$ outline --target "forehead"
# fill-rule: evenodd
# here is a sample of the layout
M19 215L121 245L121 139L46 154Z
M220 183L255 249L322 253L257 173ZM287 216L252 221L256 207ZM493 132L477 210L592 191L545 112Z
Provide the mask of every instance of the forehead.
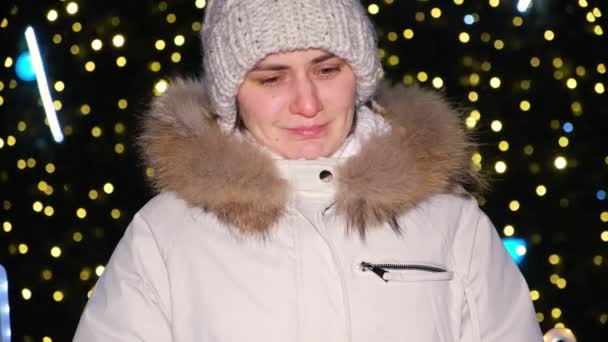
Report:
M321 49L307 49L303 50L298 50L275 53L268 55L257 63L254 67L254 69L258 69L273 65L283 65L287 66L294 65L318 63L329 59L338 58L338 57L331 53Z

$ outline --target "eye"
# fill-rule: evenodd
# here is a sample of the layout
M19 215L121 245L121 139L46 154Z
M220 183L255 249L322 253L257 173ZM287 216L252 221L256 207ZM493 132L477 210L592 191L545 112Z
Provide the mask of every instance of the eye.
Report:
M319 69L319 73L322 77L327 78L332 76L340 72L341 71L341 67L338 65L334 65L336 66L326 66L322 67Z
M283 78L281 75L274 75L276 76L271 76L262 78L258 81L261 85L268 86L270 86L278 84Z

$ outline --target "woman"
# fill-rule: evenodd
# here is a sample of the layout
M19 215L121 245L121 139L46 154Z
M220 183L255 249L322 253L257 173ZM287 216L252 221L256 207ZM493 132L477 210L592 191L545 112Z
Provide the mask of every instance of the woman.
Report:
M144 120L144 133L141 140L147 162L155 169L155 187L161 192L136 215L116 249L85 310L74 340L81 341L538 341L542 340L526 283L502 245L491 223L459 185L476 177L469 168L469 145L458 116L439 96L418 89L388 88L377 91L380 66L372 26L357 0L231 0L209 2L203 26L204 82L177 80L166 93L155 101ZM369 101L377 92L377 102Z

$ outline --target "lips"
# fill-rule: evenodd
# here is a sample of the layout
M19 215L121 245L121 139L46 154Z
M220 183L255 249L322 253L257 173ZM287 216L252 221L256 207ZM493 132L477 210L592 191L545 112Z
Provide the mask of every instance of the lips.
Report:
M288 129L288 131L295 135L306 138L312 138L317 137L321 135L325 129L326 125L313 125L309 126L302 126L291 128Z

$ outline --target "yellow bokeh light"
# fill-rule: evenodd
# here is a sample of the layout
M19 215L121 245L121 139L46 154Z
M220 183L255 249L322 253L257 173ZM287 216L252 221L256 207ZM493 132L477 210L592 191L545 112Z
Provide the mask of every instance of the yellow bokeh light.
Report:
M67 4L66 9L67 13L71 15L73 15L77 13L79 8L77 3L73 2L71 2Z
M434 18L440 18L442 14L442 13L441 9L437 8L433 8L432 10L431 8L431 16Z
M500 132L502 130L503 126L502 122L498 120L494 120L493 122L492 120L491 127L492 131L496 132Z
M601 26L599 25L595 25L593 29L593 31L596 35L600 36L603 35L603 30Z
M114 190L114 188L113 184L109 183L105 183L107 184L104 184L103 189L106 194L112 194Z
M477 92L473 91L472 91L468 93L468 98L470 102L475 102L479 100L479 96Z
M61 81L56 81L54 85L54 89L58 92L62 92L65 88L65 84Z
M166 46L166 42L165 44L164 40L157 40L155 43L155 48L158 50L164 50Z
M459 35L459 41L463 43L468 43L470 40L470 35L466 32L461 32Z
M439 77L434 77L432 81L433 86L437 89L439 89L444 86L444 81Z
M167 15L166 20L168 23L172 24L176 22L176 15L172 13L171 13Z
M84 219L87 215L86 209L82 208L78 208L76 212L77 217L81 219Z
M567 164L567 159L561 156L557 156L554 161L554 165L558 170L562 170L566 168L568 163Z
M106 268L102 265L98 265L100 266L97 266L95 270L95 274L99 277L101 276L105 269Z
M500 87L501 86L501 82L500 78L496 77L492 77L490 81L490 86L495 89Z
M558 141L559 146L563 148L567 147L569 144L569 139L566 137L563 136L559 138Z
M179 63L181 60L181 54L178 52L173 52L171 56L171 61L174 63Z
M503 41L499 39L495 41L494 44L495 49L500 50L502 50L504 47L505 46L504 41Z
M81 242L83 238L83 237L82 233L78 232L75 232L72 236L73 241L77 242Z
M99 127L96 126L92 128L91 133L93 137L98 138L102 135L102 129Z
M201 9L205 8L206 4L206 0L196 0L195 3L196 8Z
M17 130L20 132L24 132L27 128L27 124L25 122L21 121L19 123L18 121Z
M489 0L489 5L492 7L498 7L500 4L500 0Z
M96 67L94 62L92 61L88 61L85 65L85 67L86 71L91 72L95 70L95 66Z
M52 279L53 275L52 271L47 269L46 269L42 271L41 276L42 279L47 280L47 281Z
M540 292L536 290L532 290L531 292L530 290L530 296L532 301L535 301L539 299L540 297Z
M18 249L18 250L20 254L27 254L29 250L29 247L25 244L21 243L23 244L19 244Z
M605 211L600 214L600 218L602 222L608 222L608 211Z
M553 308L551 312L551 316L555 319L559 318L560 317L562 313L561 309L557 308Z
M45 336L42 338L42 342L52 342L52 338L48 337L49 336Z
M395 66L399 64L399 57L396 55L391 55L388 59L388 64L391 66Z
M508 142L506 141L501 141L500 143L499 141L498 147L500 151L504 152L508 151L510 146Z
M535 68L540 66L540 59L537 57L532 57L530 60L530 65Z
M45 171L50 174L54 173L55 172L55 168L54 164L50 163L48 163L45 167Z
M403 37L408 40L413 38L414 36L414 32L413 30L408 28L403 31Z
M428 79L428 74L426 72L422 71L417 73L417 77L418 81L422 82L426 82Z
M3 231L6 232L10 232L12 229L13 228L11 223L7 221L6 220L3 224Z
M117 66L122 68L122 67L126 66L127 62L127 59L123 56L121 56L117 58L116 61Z
M596 255L593 259L593 263L597 266L601 266L603 263L603 256L599 255Z
M472 86L476 86L478 85L480 81L480 77L479 74L475 73L471 73L468 78L469 82Z
M523 21L522 17L516 16L515 16L512 21L513 26L518 27L519 27L523 25Z
M57 290L57 291L54 292L52 296L53 298L56 302L60 302L63 301L64 297L64 295L62 291Z
M99 39L95 39L91 42L91 46L93 50L97 51L101 50L103 46L103 42Z
M81 23L77 22L72 25L72 30L75 32L80 32L82 29L82 27Z
M547 30L544 32L544 36L545 40L550 41L552 41L555 37L555 33L551 30Z
M168 84L167 81L161 79L155 84L154 88L157 93L160 94L164 93L167 89L168 88Z
M524 100L520 102L520 109L523 111L529 111L531 108L531 103L529 101L525 100Z
M605 74L606 72L606 68L605 64L601 63L597 65L596 70L599 74Z
M509 237L514 235L515 231L514 227L511 225L507 225L503 228L503 232L505 236Z
M125 42L125 37L121 34L117 34L112 38L112 42L115 47L119 48L124 46Z
M22 170L26 168L27 166L27 164L25 160L24 160L21 159L17 161L17 165L18 169Z
M32 295L32 291L27 288L23 288L21 292L23 299L27 300L31 299Z
M52 22L56 20L57 20L58 16L58 12L56 10L52 9L47 12L47 20L51 21Z
M95 200L97 199L99 195L97 191L93 189L89 191L88 195L91 200Z
M7 68L8 68L12 67L13 63L13 59L11 57L7 57L5 60L4 66Z
M547 190L546 186L542 185L540 185L536 187L536 193L537 195L542 197L542 196L546 195L547 191Z
M608 242L608 231L603 231L600 236L602 241L604 242Z
M563 65L564 64L562 59L558 57L557 57L552 60L552 65L556 68L561 68Z
M561 260L560 256L556 254L553 254L549 256L548 260L551 265L555 265L559 264Z
M509 209L514 212L519 210L520 208L520 203L516 200L514 200L509 203Z
M585 8L589 5L588 4L587 0L579 0L578 3L580 7Z
M53 101L53 105L55 110L58 111L62 109L62 102L58 100L54 100L56 101Z
M80 52L80 47L77 45L72 45L70 48L70 53L72 53L74 55L78 55Z
M37 201L33 203L32 207L35 212L41 212L43 209L43 204L41 202Z
M111 217L114 219L119 219L121 216L121 211L118 209L113 209L111 212Z
M503 161L499 161L495 163L495 171L500 174L502 174L506 172L507 168L507 164Z
M44 209L44 214L49 217L54 215L54 208L51 206L46 206Z
M82 281L86 281L90 279L91 273L89 268L87 267L88 268L83 268L80 273L80 278Z
M117 142L114 149L117 154L121 154L124 153L125 149L125 148L124 144L118 143Z
M576 79L572 78L569 78L566 83L567 87L570 89L575 89L577 87L577 83Z
M536 314L537 320L540 324L541 323L544 321L544 314L540 312L539 312Z
M465 0L453 0L454 4L458 5L462 5L464 1Z
M594 91L598 94L604 94L605 90L605 87L603 83L599 82L597 83L596 83L594 87Z
M120 99L117 104L119 109L123 109L123 110L127 108L128 106L128 101L125 99Z
M174 37L174 44L177 46L181 46L185 43L185 39L183 35L178 35Z
M60 257L62 252L60 247L55 246L51 248L50 252L51 256L55 258L59 258Z
M374 15L378 14L380 9L378 5L376 4L370 4L368 7L368 12L373 15Z

